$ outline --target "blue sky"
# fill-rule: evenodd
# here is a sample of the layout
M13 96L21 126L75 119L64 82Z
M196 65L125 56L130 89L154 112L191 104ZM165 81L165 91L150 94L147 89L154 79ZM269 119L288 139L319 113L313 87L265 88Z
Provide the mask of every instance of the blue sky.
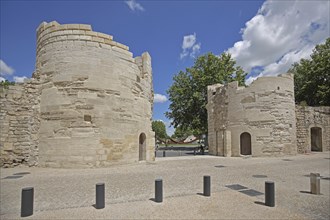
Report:
M316 44L323 43L329 35L329 1L141 1L137 0L123 1L40 1L7 1L1 0L1 27L0 46L1 72L0 79L6 79L18 82L30 77L34 69L36 48L36 29L40 23L44 21L49 22L55 20L61 24L78 23L91 24L94 31L106 33L114 36L114 40L129 46L135 57L147 50L152 57L153 77L155 96L153 119L162 120L168 125L169 121L164 115L170 103L167 99L166 91L172 83L173 75L184 69L193 65L195 57L208 52L220 54L228 50L248 74L247 83L251 83L256 77L276 75L287 71L293 62L297 62L302 58L308 58ZM167 131L172 134L173 129Z

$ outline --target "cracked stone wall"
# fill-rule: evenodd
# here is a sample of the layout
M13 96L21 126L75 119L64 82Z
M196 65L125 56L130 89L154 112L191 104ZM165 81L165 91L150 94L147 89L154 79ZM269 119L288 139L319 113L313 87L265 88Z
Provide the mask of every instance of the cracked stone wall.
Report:
M151 128L153 101L151 58L147 52L138 57L134 58L128 47L113 40L112 36L92 31L91 25L73 24L61 25L54 21L49 23L44 22L37 28L37 46L36 69L33 75L34 80L40 81L39 96L35 99L40 101L37 117L41 124L35 125L38 131L37 150L39 157L35 160L40 166L53 167L94 167L125 163L132 163L141 160L154 161L154 134ZM8 120L9 112L1 112L2 116ZM140 137L147 137L142 141ZM1 148L5 148L1 141ZM6 146L10 146L9 142Z
M246 132L251 135L251 151L252 156L273 156L297 154L296 137L296 125L294 95L293 77L287 74L276 77L260 77L248 87L239 87L237 82L233 82L226 85L217 84L208 87L208 102L207 106L208 112L208 124L209 146L210 154L224 156L241 156L240 141L240 137L242 133Z
M39 82L34 79L28 83L22 84L18 84L14 86L9 86L8 88L2 87L0 89L0 152L0 167L10 167L20 165L22 164L30 166L34 166L38 164L38 148L39 140L38 133L40 124L39 111Z
M297 106L296 107L297 129L297 144L298 152L301 153L312 152L311 145L311 128L316 127L321 128L322 135L320 136L322 144L320 151L330 151L330 107L323 106L323 107L298 106Z

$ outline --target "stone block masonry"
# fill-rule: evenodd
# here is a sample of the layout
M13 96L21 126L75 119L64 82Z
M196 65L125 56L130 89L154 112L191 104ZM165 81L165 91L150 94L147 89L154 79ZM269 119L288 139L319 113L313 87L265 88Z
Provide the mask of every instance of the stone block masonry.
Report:
M330 107L324 106L320 107L300 106L296 106L297 130L297 148L299 153L308 153L312 151L330 151Z
M44 22L40 24L37 30L37 45L36 68L33 74L32 81L3 90L1 94L1 120L2 132L0 141L2 166L14 166L19 164L36 165L47 167L91 167L108 166L113 164L132 163L145 160L154 160L154 134L151 128L153 97L151 58L147 52L138 57L134 58L128 47L120 43L113 41L113 36L93 31L90 25L78 24L69 24L61 25L54 21L49 23ZM24 137L24 143L29 147L19 147L17 141L20 136ZM23 115L28 117L29 123L25 124L17 119ZM25 108L18 114L13 115L12 111L17 108ZM23 125L15 128L16 122ZM22 148L23 154L17 150ZM19 93L20 99L15 98Z
M248 87L239 87L236 81L225 85L217 84L208 87L208 119L209 151L211 155L228 156L244 156L248 155L257 156L275 156L292 155L298 153L304 153L314 151L330 151L330 107L310 107L296 106L294 102L294 97L293 76L289 74L283 74L277 77L260 77Z
M276 77L263 77L259 78L248 87L239 87L237 82L233 82L226 85L217 84L208 87L208 120L209 148L210 154L222 156L239 156L243 155L262 156L275 156L296 154L296 127L293 79L292 75L283 75Z
M39 106L40 102L39 89L40 85L37 80L31 80L30 82L22 85L11 86L8 88L0 88L0 148L0 166L7 167L25 164L30 166L34 166L38 164L38 149L39 139L38 135L40 123L39 114L40 116Z

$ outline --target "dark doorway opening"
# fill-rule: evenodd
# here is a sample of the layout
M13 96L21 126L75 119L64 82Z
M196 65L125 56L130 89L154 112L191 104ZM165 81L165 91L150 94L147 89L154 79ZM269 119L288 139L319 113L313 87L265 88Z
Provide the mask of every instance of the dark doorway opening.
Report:
M321 152L322 150L322 129L319 127L312 127L310 132L311 136L311 151L317 151Z
M251 135L247 132L245 132L240 135L240 151L241 155L250 155L252 154L251 145Z
M139 137L139 161L147 160L146 159L146 135L143 133L141 133Z

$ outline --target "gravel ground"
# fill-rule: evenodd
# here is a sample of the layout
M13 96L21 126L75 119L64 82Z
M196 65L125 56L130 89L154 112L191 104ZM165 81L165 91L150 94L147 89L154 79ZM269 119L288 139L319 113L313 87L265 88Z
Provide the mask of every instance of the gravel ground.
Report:
M229 158L209 156L192 156L157 158L156 162L94 169L62 169L40 168L13 168L1 169L0 208L0 219L20 219L20 205L21 189L25 187L34 187L34 215L25 218L42 219L110 219L220 219L330 219L330 152L323 152L289 157L267 158ZM104 182L106 190L106 208L97 211L93 206L95 202L95 183ZM276 207L268 207L264 205L264 188L267 180L275 181L276 201ZM309 176L310 172L321 173L321 195L310 195L310 183ZM152 201L154 197L154 181L158 178L163 178L164 194L164 202L159 204ZM212 197L205 197L201 195L203 188L203 175L210 175L212 183ZM243 190L232 189L228 186L238 184L247 189ZM247 195L248 192L257 193L256 195Z

